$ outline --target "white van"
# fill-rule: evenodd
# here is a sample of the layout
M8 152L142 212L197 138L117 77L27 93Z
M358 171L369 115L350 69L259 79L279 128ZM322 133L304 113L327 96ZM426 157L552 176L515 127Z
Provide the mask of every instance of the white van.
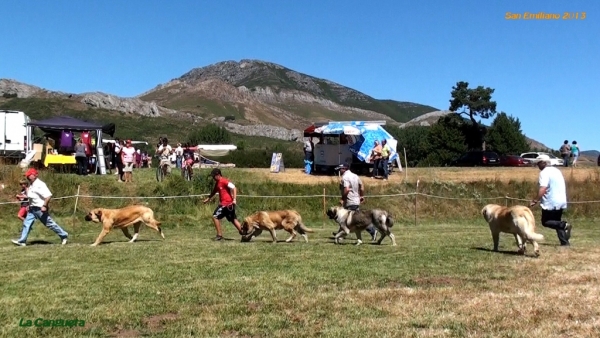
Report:
M30 118L22 111L5 110L0 110L0 157L5 157L24 158L26 153L31 150L33 146L32 144L31 129L26 125L30 122Z

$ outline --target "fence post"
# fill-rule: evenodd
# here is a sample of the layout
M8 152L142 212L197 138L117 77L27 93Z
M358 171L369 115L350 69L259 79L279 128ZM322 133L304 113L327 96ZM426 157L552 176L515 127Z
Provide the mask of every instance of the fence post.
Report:
M406 150L407 149L403 148L404 150L405 166L404 171L405 169L405 181L407 180L408 168L407 158L406 154Z
M323 217L325 217L326 213L326 188L323 188Z
M415 193L414 204L414 210L415 208L414 215L414 225L417 226L417 210L418 204L417 206L418 188L420 180L418 178L416 185Z
M509 194L505 195L505 206L508 207L508 202L509 198L508 195Z
M75 202L73 216L76 212L77 208L78 200L80 193L80 185L78 185L77 191L76 198Z

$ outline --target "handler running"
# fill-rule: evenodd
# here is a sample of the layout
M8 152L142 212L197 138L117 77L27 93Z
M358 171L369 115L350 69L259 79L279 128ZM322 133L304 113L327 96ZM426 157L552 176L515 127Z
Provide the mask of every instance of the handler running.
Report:
M217 192L219 195L219 204L213 214L213 220L217 233L215 240L219 241L223 239L222 229L220 222L221 218L225 218L237 228L239 234L243 235L241 225L238 220L235 211L237 190L234 184L222 176L221 170L217 168L212 170L210 175L216 183L211 193L203 202L205 204L209 202Z

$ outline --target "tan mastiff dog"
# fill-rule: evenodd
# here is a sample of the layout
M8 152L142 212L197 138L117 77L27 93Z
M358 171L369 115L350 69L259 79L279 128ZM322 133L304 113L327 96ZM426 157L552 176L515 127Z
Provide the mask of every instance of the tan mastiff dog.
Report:
M101 243L104 237L114 228L120 228L131 243L135 242L138 236L141 223L143 223L159 232L163 239L165 238L161 228L161 223L155 219L153 210L147 207L139 205L134 205L119 209L109 209L99 208L91 210L85 217L85 221L91 221L97 223L101 223L103 227L101 232L92 246L96 246ZM134 225L134 233L133 238L130 234L127 227Z
M488 204L482 210L482 214L484 218L488 223L493 237L494 251L498 251L499 239L500 232L514 234L517 244L519 253L524 254L526 250L526 241L534 245L534 255L540 256L538 241L544 241L544 236L535 232L535 220L533 214L529 208L525 206L518 206L507 207L495 204Z
M314 231L306 227L303 223L300 214L294 210L281 210L277 211L259 211L245 218L242 224L242 230L243 234L242 241L249 241L254 237L258 236L263 230L268 230L273 238L273 244L277 242L276 234L275 230L283 229L290 233L290 237L285 242L289 242L293 240L299 232L308 243L307 232L312 233Z

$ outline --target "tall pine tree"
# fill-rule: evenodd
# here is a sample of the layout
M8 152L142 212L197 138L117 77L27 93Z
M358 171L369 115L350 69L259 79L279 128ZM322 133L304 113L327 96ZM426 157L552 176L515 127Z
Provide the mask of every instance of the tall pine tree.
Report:
M514 154L520 154L529 150L529 146L526 138L521 129L521 125L519 119L508 115L502 111L496 117L492 124L489 128L486 137L486 141L490 149L501 155Z

